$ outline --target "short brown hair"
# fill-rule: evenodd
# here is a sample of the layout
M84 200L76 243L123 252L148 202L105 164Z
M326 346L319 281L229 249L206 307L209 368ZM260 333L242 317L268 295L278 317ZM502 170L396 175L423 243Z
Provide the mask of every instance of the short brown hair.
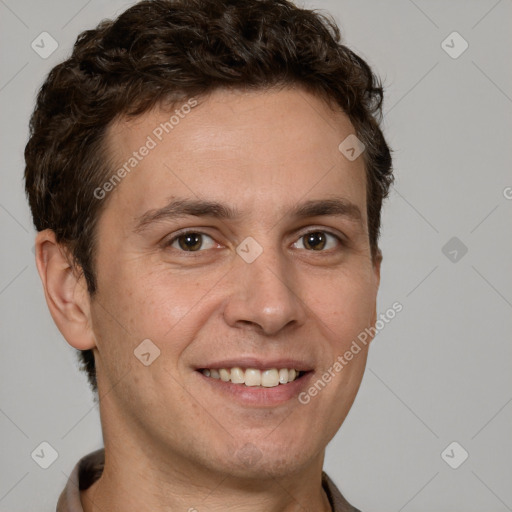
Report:
M372 259L377 256L382 201L386 196L393 180L390 151L379 126L382 111L383 89L365 61L341 43L339 28L332 19L315 11L302 9L285 0L147 0L134 5L113 21L103 21L98 27L79 34L70 58L53 68L39 91L36 106L30 122L30 137L25 150L25 170L26 190L36 230L53 229L58 242L68 249L74 263L83 273L91 297L96 291L94 256L97 245L95 226L107 201L99 201L92 193L112 175L104 147L105 131L113 121L123 116L137 116L156 106L175 102L191 96L200 97L220 88L257 89L297 85L340 107L349 117L359 138L365 145L368 228ZM93 391L97 390L93 351L87 350L80 353L82 367L87 373Z

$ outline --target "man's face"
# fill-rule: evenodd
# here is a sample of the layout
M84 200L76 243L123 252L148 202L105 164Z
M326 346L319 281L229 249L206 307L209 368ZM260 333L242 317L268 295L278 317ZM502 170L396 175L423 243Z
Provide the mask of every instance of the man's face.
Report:
M288 89L277 92L215 92L184 116L159 142L154 130L174 113L158 110L112 126L107 136L108 149L116 171L151 137L157 144L115 188L99 221L96 267L99 290L90 307L105 439L131 446L143 446L156 461L172 460L230 475L284 475L322 460L324 449L347 415L360 385L368 352L365 346L305 405L298 400L347 351L360 332L374 323L380 266L372 264L367 229L365 168L362 157L350 162L337 147L354 129L345 114L333 112L322 100L303 91ZM147 338L161 351L159 357L146 367L133 352ZM251 386L213 378L222 367L234 379L264 374L264 386ZM283 379L290 367L304 372L293 382L275 385L276 369ZM167 212L153 213L172 203Z

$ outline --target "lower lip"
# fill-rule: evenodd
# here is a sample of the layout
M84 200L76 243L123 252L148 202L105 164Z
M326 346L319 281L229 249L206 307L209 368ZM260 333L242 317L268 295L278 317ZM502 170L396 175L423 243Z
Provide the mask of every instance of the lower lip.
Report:
M306 389L313 374L312 370L308 372L301 377L287 384L280 384L274 387L247 386L244 384L235 384L210 377L207 377L199 371L195 371L198 375L206 384L211 386L217 392L224 393L236 401L245 405L262 406L274 406L282 404L298 396L300 392Z

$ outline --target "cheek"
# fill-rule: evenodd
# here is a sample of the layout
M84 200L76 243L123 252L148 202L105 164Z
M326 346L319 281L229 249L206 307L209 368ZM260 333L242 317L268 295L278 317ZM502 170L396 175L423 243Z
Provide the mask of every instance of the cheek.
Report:
M361 332L372 324L375 314L377 289L371 275L366 272L340 273L333 278L333 276L323 282L312 282L310 287L311 291L308 295L307 303L321 321L320 325L325 327L326 337L342 348L345 344L349 344Z
M189 319L198 314L194 307L202 296L200 286L178 286L162 273L135 273L132 269L124 274L119 268L116 273L112 273L102 284L102 291L98 294L93 307L93 321L99 354L101 360L97 365L101 369L99 373L110 384L105 384L104 390L120 381L130 390L125 389L125 395L134 398L142 393L139 384L143 382L146 391L157 385L155 381L168 379L168 372L174 371L180 355L184 351L195 335L191 328ZM136 356L149 351L152 359L157 353L160 360L154 365L146 366ZM144 392L146 399L150 392Z
M125 336L127 331L132 339L141 341L147 338L151 339L159 348L179 353L190 342L194 334L191 323L191 318L199 328L203 317L208 317L203 311L215 292L215 284L221 276L214 272L198 277L197 275L175 272L164 265L155 265L149 271L150 265L138 265L131 262L110 275L105 287L106 292L101 299L111 308L117 322L107 327L119 331L121 336Z

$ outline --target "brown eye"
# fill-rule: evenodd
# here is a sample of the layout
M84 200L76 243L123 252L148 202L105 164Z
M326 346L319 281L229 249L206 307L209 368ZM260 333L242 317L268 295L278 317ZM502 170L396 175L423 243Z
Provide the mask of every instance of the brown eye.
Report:
M295 248L316 251L323 251L327 249L331 249L340 243L340 239L336 236L327 232L323 231L312 231L301 236L299 239L294 245Z
M187 232L189 233L184 233L174 238L169 245L174 248L184 251L191 252L196 252L213 247L214 243L212 238L202 233L192 232Z
M326 238L324 233L320 232L313 232L303 236L304 240L304 246L308 249L318 250L322 250L325 246L326 242Z

